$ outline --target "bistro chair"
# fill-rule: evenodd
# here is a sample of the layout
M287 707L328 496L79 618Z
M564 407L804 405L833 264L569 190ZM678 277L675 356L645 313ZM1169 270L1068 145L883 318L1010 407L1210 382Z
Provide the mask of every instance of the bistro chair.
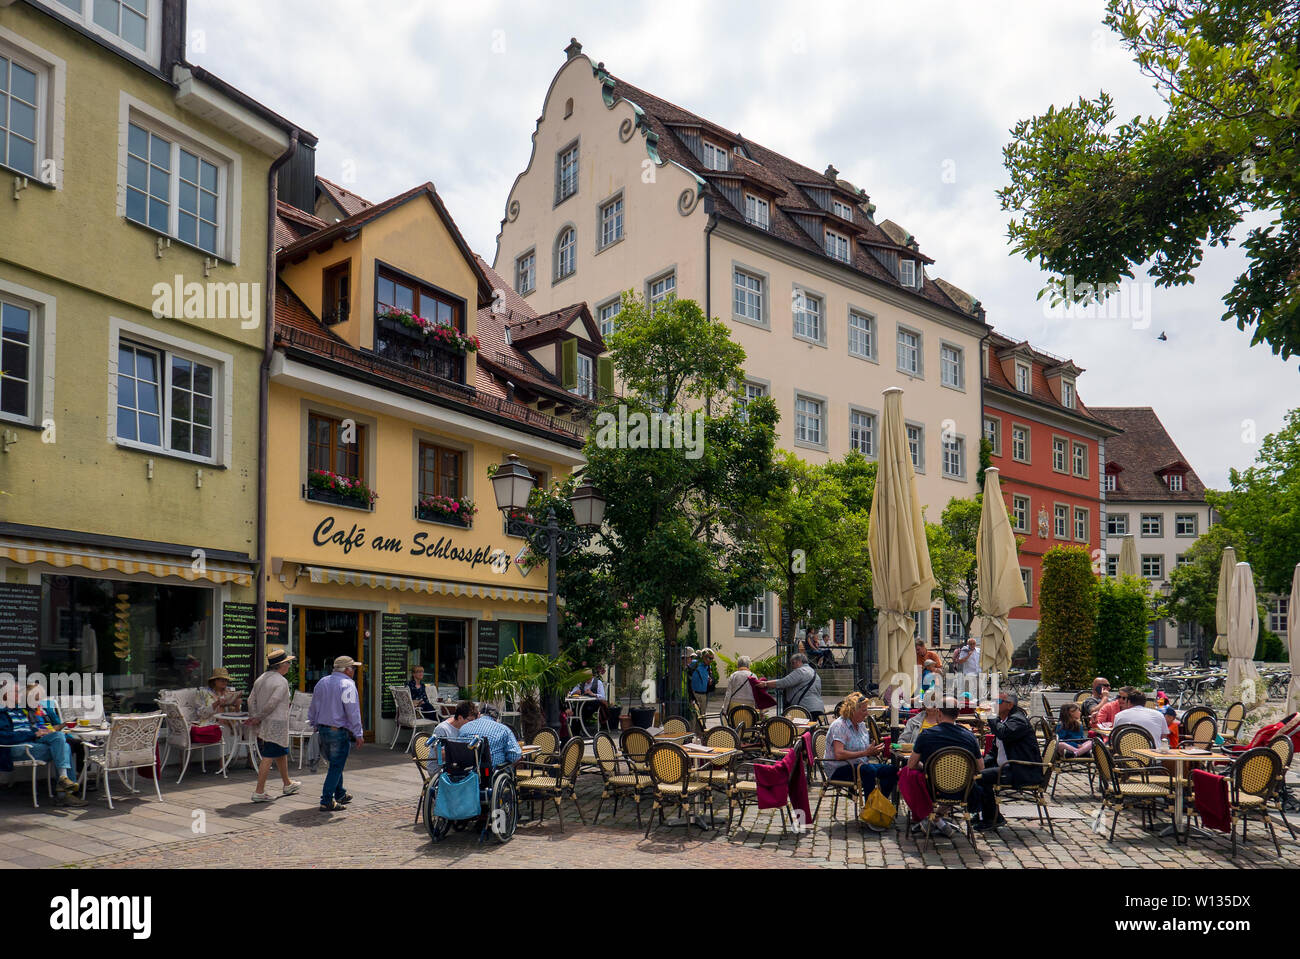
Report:
M623 732L620 741L620 748L632 768L637 772L644 775L650 774L646 756L650 748L654 744L654 740L646 730L638 727L631 727Z
M1286 809L1288 794L1288 788L1285 777L1291 765L1294 755L1294 746L1290 738L1284 735L1278 735L1266 745L1277 754L1281 763L1279 776L1276 783L1273 800L1276 804L1276 810L1280 815L1292 838L1296 838L1296 833L1286 816Z
M932 754L926 762L924 769L933 805L928 821L927 836L933 848L937 848L933 837L940 817L964 821L966 834L971 846L976 846L970 813L967 807L976 776L976 757L963 747L953 746L941 749Z
M1215 720L1217 716L1214 710L1206 706L1193 706L1183 713L1179 720L1182 737L1189 742L1196 724L1203 718L1208 717Z
M554 766L559 748L559 738L557 733L552 729L544 727L532 737L529 744L540 746L540 750L530 762L528 768L516 767L516 777L518 781L522 782L537 775L543 775L542 769Z
M1031 720L1031 726L1044 745L1053 738L1055 737L1055 728L1050 718L1040 717L1033 717Z
M727 792L728 810L727 830L730 830L734 808L739 810L738 824L743 822L745 811L750 805L758 805L758 785L756 779L742 776L736 773ZM791 803L788 798L786 804L780 808L783 836L787 834L787 824L795 823L795 814ZM768 766L774 764L773 760L760 757L745 761L751 770L758 765Z
M560 752L558 762L552 765L541 765L529 763L519 764L525 768L538 768L538 774L519 780L517 785L519 801L529 801L530 806L538 800L543 800L540 819L544 820L546 798L555 802L560 831L563 832L562 800L567 797L572 801L584 826L586 821L576 797L576 782L582 759L585 743L580 737L571 737L564 745Z
M1077 693L1074 700L1075 704L1082 705L1087 699L1092 697L1092 692L1089 688L1088 690L1083 690Z
M686 805L690 804L693 816L698 799L702 796L707 800L711 818L713 813L712 798L710 786L704 782L691 778L691 763L684 749L675 743L655 742L647 749L646 758L654 788L654 798L650 816L650 822L646 829L645 838L649 837L656 824L655 814L658 813L658 822L664 823L664 807L672 805L677 806L680 815L687 816Z
M219 738L215 742L195 743L192 738L193 725L186 720L178 703L173 700L161 700L160 705L164 714L167 726L167 737L166 746L159 767L165 769L173 746L179 751L184 750L184 756L177 782L179 784L183 779L194 751L200 751L201 770L206 773L206 764L205 749L216 747L220 750L221 762L224 767L226 755L224 736Z
M630 796L635 804L638 826L643 823L640 808L641 794L653 789L653 782L647 774L639 773L628 759L622 755L612 733L608 731L602 731L592 740L596 761L603 783L602 793L593 820L593 825L597 824L605 799L614 799L613 815L617 815L620 799Z
M419 823L422 810L433 782L428 769L428 763L435 750L438 748L432 737L423 733L415 734L412 749L412 758L419 772L421 779L421 791L415 817L415 823Z
M1051 789L1051 798L1055 799L1055 791L1062 773L1086 773L1088 781L1090 798L1095 796L1095 790L1094 781L1096 766L1095 762L1090 752L1077 756L1068 755L1060 747L1059 741L1051 761L1055 771ZM1044 760L1048 759L1044 753Z
M762 747L761 722L761 715L754 707L746 704L734 704L727 712L725 724L736 731L741 738L742 748L749 752L761 751Z
M799 741L796 729L789 719L782 717L771 717L763 725L764 749L768 756L777 759L783 758Z
M672 716L665 719L662 727L661 734L669 736L684 736L692 733L692 726L686 719L680 716Z
M1221 734L1225 742L1235 743L1238 739L1239 732L1245 717L1246 710L1243 702L1235 702L1230 704L1225 712Z
M1197 748L1208 749L1214 745L1217 729L1217 724L1214 718L1209 716L1205 716L1198 719L1195 725L1190 731L1187 744Z
M109 735L106 742L100 746L86 745L85 768L83 772L82 795L84 800L92 770L102 773L102 780L109 808L114 809L111 793L111 774L131 770L134 782L137 771L142 768L154 769L158 735L165 716L161 713L146 714L114 715L111 720ZM160 776L155 773L153 780L158 801L163 802L159 785Z
M710 729L704 741L703 745L713 748L721 748L738 751L735 755L710 760L695 770L693 775L696 780L706 782L713 789L726 795L736 777L735 768L740 758L740 745L738 733L727 727L715 727Z
M1054 713L1046 693L1040 693L1042 706L1044 711L1044 716L1050 718Z
M1278 779L1284 774L1278 753L1267 747L1256 747L1241 754L1232 767L1230 783L1230 802L1232 841L1232 857L1236 857L1237 845L1236 825L1239 818L1242 826L1242 842L1246 839L1246 824L1252 816L1261 820L1267 828L1280 857L1281 849L1271 820L1269 807L1276 791Z
M1150 734L1145 728L1132 724L1124 724L1114 729L1111 734L1109 744L1113 761L1118 768L1130 772L1142 772L1143 781L1152 782L1168 785L1172 783L1172 776L1163 765L1153 764L1152 760L1137 753L1141 749L1149 750L1157 748Z
M1171 786L1165 783L1144 781L1139 778L1146 771L1142 769L1122 769L1117 766L1110 749L1100 740L1096 740L1091 752L1097 769L1097 782L1100 790L1103 810L1112 809L1115 813L1108 840L1113 841L1120 812L1128 807L1142 810L1144 829L1149 824L1154 826L1154 813L1169 811L1173 805L1174 794Z
M436 726L435 721L418 714L415 708L410 690L405 685L388 687L393 698L396 708L396 715L393 741L390 745L390 749L394 748L402 728L411 728L411 739L408 745L408 751L413 745L415 735L419 730Z
M39 808L37 783L37 770L44 766L47 783L47 790L51 799L54 795L52 779L53 764L41 759L36 759L31 751L32 742L7 746L0 746L0 748L9 749L12 760L12 765L15 770L22 768L30 768L33 808ZM18 780L15 774L11 779L11 785Z
M785 718L793 720L811 720L811 715L808 710L801 706L795 706L787 707L783 714Z
M298 744L299 769L303 769L303 762L309 750L309 745L316 732L316 728L308 723L312 694L304 691L294 691L290 705L289 716L289 736L291 754L294 743ZM318 759L312 758L313 770Z
M993 786L994 793L1000 803L1008 800L1031 801L1035 804L1040 824L1046 823L1054 839L1054 828L1048 807L1049 789L1055 767L1054 760L1058 743L1053 737L1044 748L1041 762L1036 763L1023 760L1009 760L998 768L998 776ZM1010 776L1011 771L1019 766L1039 774L1037 779L1020 785L1015 785ZM1003 776L1004 772L1008 774L1008 779L1004 781Z

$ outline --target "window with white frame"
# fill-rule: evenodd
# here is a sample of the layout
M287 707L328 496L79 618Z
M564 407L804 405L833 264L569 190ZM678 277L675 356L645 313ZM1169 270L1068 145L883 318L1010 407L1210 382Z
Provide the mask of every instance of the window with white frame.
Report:
M675 272L670 272L650 282L649 287L649 302L652 307L656 304L662 302L675 295Z
M1117 478L1115 474L1111 473L1106 473L1103 482L1103 487L1106 492L1114 492L1117 488Z
M956 389L964 389L964 370L963 351L959 348L945 344L940 346L940 358L941 384Z
M767 623L767 594L757 597L752 603L736 606L736 628L738 632L766 632L768 628Z
M40 341L37 337L39 325L39 313L34 305L6 295L0 295L0 372L0 413L4 418L30 422L35 420L35 392L38 378L37 363Z
M1085 542L1089 541L1088 530L1088 522L1089 512L1086 508L1074 507L1074 537L1076 541Z
M1074 409L1076 404L1075 399L1075 386L1073 381L1067 380L1062 380L1062 402L1065 407L1069 409Z
M824 240L825 252L832 257L843 262L850 262L850 245L848 237L830 230L826 230Z
M797 395L795 406L795 438L797 442L818 446L823 445L824 427L824 406L821 401L807 396Z
M967 607L967 600L963 600L959 608L954 608L944 603L944 627L945 639L950 642L956 642L964 638L964 625L963 620Z
M729 155L727 150L707 141L703 141L703 158L705 167L712 170L725 171L729 170Z
M1186 553L1181 553L1176 555L1175 560L1175 566L1180 567L1186 565L1191 562L1191 560Z
M1068 539L1069 507L1063 504L1054 504L1054 536L1059 539Z
M597 309L597 320L602 337L608 337L616 330L616 317L621 311L621 300L615 299L601 305Z
M576 267L576 230L571 227L566 227L559 234L556 241L555 264L555 277L557 281L574 274Z
M1021 392L1026 393L1030 393L1030 368L1026 365L1017 363L1015 368L1016 372L1016 389Z
M1001 420L995 417L985 417L983 422L984 428L984 436L989 442L992 448L992 454L1002 456L1001 433Z
M195 358L123 338L118 344L116 383L117 422L116 435L121 441L207 459L214 457L214 426L219 422L217 372L214 366Z
M1141 535L1145 537L1158 537L1163 535L1163 518L1161 514L1141 514L1140 527Z
M579 145L575 143L561 151L557 156L556 167L556 204L577 193L578 187L579 155Z
M1141 558L1141 565L1142 577L1155 580L1163 579L1164 559L1163 555L1156 554L1152 555L1144 554Z
M942 469L943 475L953 478L965 478L965 454L964 437L955 437L942 443Z
M230 162L188 144L183 145L173 133L152 126L138 116L128 124L126 186L126 218L217 256L226 256L225 219Z
M595 383L593 367L593 358L580 352L577 355L577 385L573 391L579 395L591 399L595 399Z
M734 292L734 313L739 317L756 324L764 324L764 278L736 268L733 272Z
M900 284L905 287L911 288L916 286L916 277L917 273L915 260L907 259L900 259L898 265L898 272Z
M1030 606L1034 605L1033 593L1032 572L1030 569L1022 567L1020 570L1027 600Z
M1075 442L1072 445L1072 471L1074 476L1085 478L1088 476L1088 450L1086 444Z
M1107 536L1124 536L1129 534L1129 518L1128 514L1122 513L1107 513Z
M624 203L622 194L602 206L600 210L600 248L602 249L622 239L623 235L624 215Z
M150 56L152 34L155 33L159 15L157 0L57 0L60 6L67 9L91 31L136 56Z
M793 301L793 333L797 337L817 342L821 342L823 330L822 322L823 306L821 298L801 289L796 289Z
M907 424L905 428L907 436L909 451L914 469L924 470L924 430L920 425Z
M743 411L754 400L768 395L768 387L764 384L752 381L746 381L743 385L742 394L740 400L740 406Z
M536 256L535 251L531 251L516 259L516 291L521 295L527 294L535 288L536 282Z
M1053 470L1059 472L1067 472L1067 442L1064 438L1053 437L1052 443L1053 455Z
M1012 431L1012 458L1017 461L1027 463L1029 462L1029 428L1013 424Z
M1011 517L1014 530L1021 532L1028 532L1028 520L1031 504L1029 497L1016 494L1012 496L1012 504Z
M1289 630L1289 597L1280 597L1268 600L1268 612L1269 630L1275 634L1282 636L1287 635Z
M1188 537L1194 537L1198 535L1198 524L1196 514L1192 513L1175 514L1175 532L1176 536Z
M751 194L745 194L745 218L747 222L766 230L770 228L770 207L768 201Z
M875 320L873 316L854 310L850 310L848 316L848 350L850 355L868 359L874 359L876 347Z
M911 614L914 624L914 638L925 640L925 630L926 620L923 616L921 611L913 611Z
M897 330L897 340L896 349L898 370L913 376L919 376L921 369L921 358L920 335L912 331L901 328Z
M833 211L836 216L849 221L854 221L852 206L836 199L832 204Z
M850 427L849 446L851 450L856 450L867 456L873 456L875 449L875 416L864 411L850 409Z
M1113 578L1117 576L1118 570L1118 556L1108 554L1106 558L1106 563L1107 575Z
M1182 491L1184 488L1183 475L1179 473L1171 473L1168 477L1168 488L1172 491Z
M8 44L0 42L0 165L33 178L39 176L48 126L51 122L48 95L50 72L49 67Z

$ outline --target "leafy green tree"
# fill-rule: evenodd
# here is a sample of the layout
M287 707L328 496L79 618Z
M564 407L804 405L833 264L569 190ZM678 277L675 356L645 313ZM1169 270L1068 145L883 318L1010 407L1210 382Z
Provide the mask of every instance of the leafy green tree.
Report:
M862 516L862 521L857 544L851 547L858 558L850 570L860 588L854 604L851 594L842 594L845 601L834 610L825 610L825 619L844 617L853 620L855 626L853 639L854 649L855 680L873 679L866 671L869 645L874 642L877 618L872 589L872 579L866 545L871 503L874 496L878 465L856 452L851 452L842 459L828 462L825 467L826 471L840 486L846 516Z
M927 538L936 586L934 596L941 599L949 609L957 611L963 626L962 639L969 638L972 621L978 613L978 571L976 557L976 547L982 507L982 492L973 499L952 498L943 510L940 523L926 523Z
M1098 585L1089 552L1085 547L1061 545L1051 548L1043 556L1039 598L1040 616L1038 639L1043 682L1067 689L1085 689L1096 674L1094 667L1094 639L1097 629L1098 605Z
M1133 577L1118 579L1103 577L1097 586L1098 608L1093 648L1097 675L1107 677L1115 687L1122 685L1146 686L1146 673L1148 628L1152 614L1147 587L1142 581Z
M1011 183L999 193L1003 209L1012 212L1008 233L1014 249L1053 274L1047 289L1054 299L1075 303L1099 301L1143 264L1159 287L1189 284L1208 247L1234 245L1233 231L1251 214L1266 214L1266 223L1247 230L1238 244L1249 263L1225 297L1224 320L1234 320L1239 329L1254 327L1252 345L1264 342L1285 359L1300 349L1300 284L1296 284L1296 265L1300 260L1300 65L1300 6L1292 0L1108 0L1105 21L1133 56L1139 70L1152 79L1167 108L1164 115L1118 122L1111 98L1104 93L1017 123L1003 155Z

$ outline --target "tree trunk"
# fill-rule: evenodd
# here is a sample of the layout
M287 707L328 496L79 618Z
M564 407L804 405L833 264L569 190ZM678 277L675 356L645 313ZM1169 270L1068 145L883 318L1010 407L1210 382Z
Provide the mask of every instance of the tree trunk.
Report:
M663 697L664 717L671 715L682 715L683 705L681 692L682 682L682 651L678 643L679 627L676 608L670 606L662 606L659 611L664 632L665 684Z

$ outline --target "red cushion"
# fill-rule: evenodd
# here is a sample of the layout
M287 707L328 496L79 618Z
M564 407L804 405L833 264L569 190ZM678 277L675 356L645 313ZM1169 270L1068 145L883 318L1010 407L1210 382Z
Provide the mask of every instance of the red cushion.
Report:
M214 744L220 742L222 738L222 731L220 725L206 725L204 726L194 726L190 728L190 734L191 742L195 744Z

